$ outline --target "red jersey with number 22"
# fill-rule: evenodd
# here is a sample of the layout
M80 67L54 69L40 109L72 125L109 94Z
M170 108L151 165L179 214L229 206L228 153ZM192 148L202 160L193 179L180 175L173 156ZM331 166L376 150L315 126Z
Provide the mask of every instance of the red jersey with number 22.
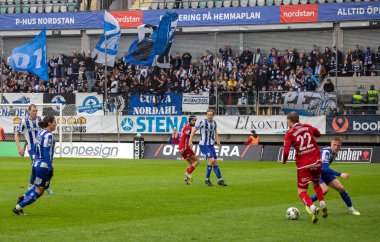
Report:
M308 124L296 123L291 129L287 131L284 140L284 152L283 161L287 160L291 146L295 147L296 153L296 165L298 169L302 168L315 163L319 160L321 156L319 147L316 141L315 137L320 137L320 131L316 128Z

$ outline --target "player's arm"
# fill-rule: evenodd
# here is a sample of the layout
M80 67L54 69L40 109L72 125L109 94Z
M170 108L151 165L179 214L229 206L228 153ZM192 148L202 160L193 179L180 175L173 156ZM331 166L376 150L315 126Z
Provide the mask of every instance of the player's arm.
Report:
M217 130L217 126L215 123L215 137L216 143L219 147L221 145L219 137Z
M330 165L329 161L330 159L331 153L327 150L323 150L322 153L322 171L328 174L330 174L335 176L339 176L342 174L334 170L329 167Z
M186 143L186 128L183 128L181 133L180 138L178 149L181 154L183 153L184 149L186 146L185 141Z
M190 143L188 144L191 148L193 146L192 141L196 131L198 130L194 127L192 127L189 140L188 142Z
M284 140L284 148L282 160L282 164L286 164L290 150L291 146L292 146L291 141L291 139L289 133L286 133Z
M54 170L52 166L53 160L54 149L52 154L51 155L50 150L52 149L53 145L53 138L51 134L45 138L43 146L43 159L48 165L49 172L50 171Z
M20 143L19 134L23 131L25 127L24 125L24 121L22 121L19 126L17 132L16 131L14 137L16 145L18 149L18 153L22 156L24 155L24 150L21 146Z

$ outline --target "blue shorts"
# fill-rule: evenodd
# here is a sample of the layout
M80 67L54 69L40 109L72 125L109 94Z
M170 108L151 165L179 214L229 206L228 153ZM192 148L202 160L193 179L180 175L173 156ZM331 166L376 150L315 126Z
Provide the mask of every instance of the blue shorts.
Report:
M201 151L205 156L206 159L212 158L217 159L217 157L214 146L212 145L199 145L199 147Z
M33 167L32 172L34 172L35 179L33 183L36 187L44 187L44 189L47 189L49 187L51 178L52 178L53 173L51 170L50 173L48 168L37 167Z
M322 171L321 176L321 178L319 182L320 184L323 183L327 184L328 185L329 183L335 179L337 178L333 175Z

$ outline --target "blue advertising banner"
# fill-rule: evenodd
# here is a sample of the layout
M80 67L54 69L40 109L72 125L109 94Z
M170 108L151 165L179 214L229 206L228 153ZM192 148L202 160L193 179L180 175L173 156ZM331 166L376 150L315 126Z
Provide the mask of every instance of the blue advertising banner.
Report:
M162 96L155 94L145 94L133 93L130 98L130 109L129 114L132 115L182 115L182 94L170 93L166 93Z
M223 25L248 25L263 24L276 24L280 23L280 8L276 6L267 6L265 7L223 8L201 9L178 9L174 10L178 15L178 27L202 26ZM166 10L148 10L143 12L143 23L146 24L156 25L159 23L160 17L165 14Z
M103 27L104 12L79 12L75 13L52 13L30 14L0 14L0 20L1 24L0 26L0 30L41 30L44 26L48 29L99 29Z
M350 21L367 20L371 20L380 19L380 2L374 1L369 2L347 3L325 4L318 4L318 22L335 21Z
M326 116L326 134L347 134L368 135L380 135L380 115L359 115L355 116L353 115L351 116Z

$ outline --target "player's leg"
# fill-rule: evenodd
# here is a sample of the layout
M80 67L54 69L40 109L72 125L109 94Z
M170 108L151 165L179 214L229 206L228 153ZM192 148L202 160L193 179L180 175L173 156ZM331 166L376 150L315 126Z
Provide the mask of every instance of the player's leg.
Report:
M322 178L321 178L319 183L324 195L328 192L328 188L326 184L323 180ZM316 193L315 193L311 196L311 200L314 202L318 200ZM311 209L309 207L305 206L305 209L308 214L311 214Z
M320 204L320 207L322 211L322 216L323 218L327 218L328 216L327 206L325 202L324 195L324 193L319 183L319 182L321 178L322 168L322 164L320 161L317 163L308 169L310 169L310 173L312 177L312 181L313 187Z
M218 184L222 186L227 186L227 185L224 181L222 177L221 171L217 161L217 156L213 145L209 146L209 147L211 154L214 159L212 163L213 168L214 172L217 177L218 181Z
M342 199L346 204L350 212L354 215L360 215L360 212L355 209L352 205L352 203L350 197L346 191L344 187L338 179L334 179L336 180L331 181L328 185L338 192L339 192L340 195Z
M299 169L297 170L298 190L298 194L301 200L306 206L310 208L312 216L312 222L315 223L319 220L318 219L319 209L315 206L310 197L307 193L308 187L309 184L311 180L311 176L309 170L307 169Z
M18 215L24 215L23 208L33 203L40 197L44 194L45 189L48 187L50 182L51 176L46 168L41 168L37 167L36 166L35 171L36 176L33 188L26 192L24 199L23 199L13 208L13 212Z
M192 181L191 173L193 172L198 165L199 163L199 159L195 154L193 155L187 159L189 165L186 171L184 181L185 179L186 184L190 185Z
M211 158L211 151L210 151L208 146L206 145L199 145L199 147L202 153L208 161L208 163L206 169L205 184L209 186L213 186L212 182L210 181L210 177L212 169L213 164L214 162L214 158Z

